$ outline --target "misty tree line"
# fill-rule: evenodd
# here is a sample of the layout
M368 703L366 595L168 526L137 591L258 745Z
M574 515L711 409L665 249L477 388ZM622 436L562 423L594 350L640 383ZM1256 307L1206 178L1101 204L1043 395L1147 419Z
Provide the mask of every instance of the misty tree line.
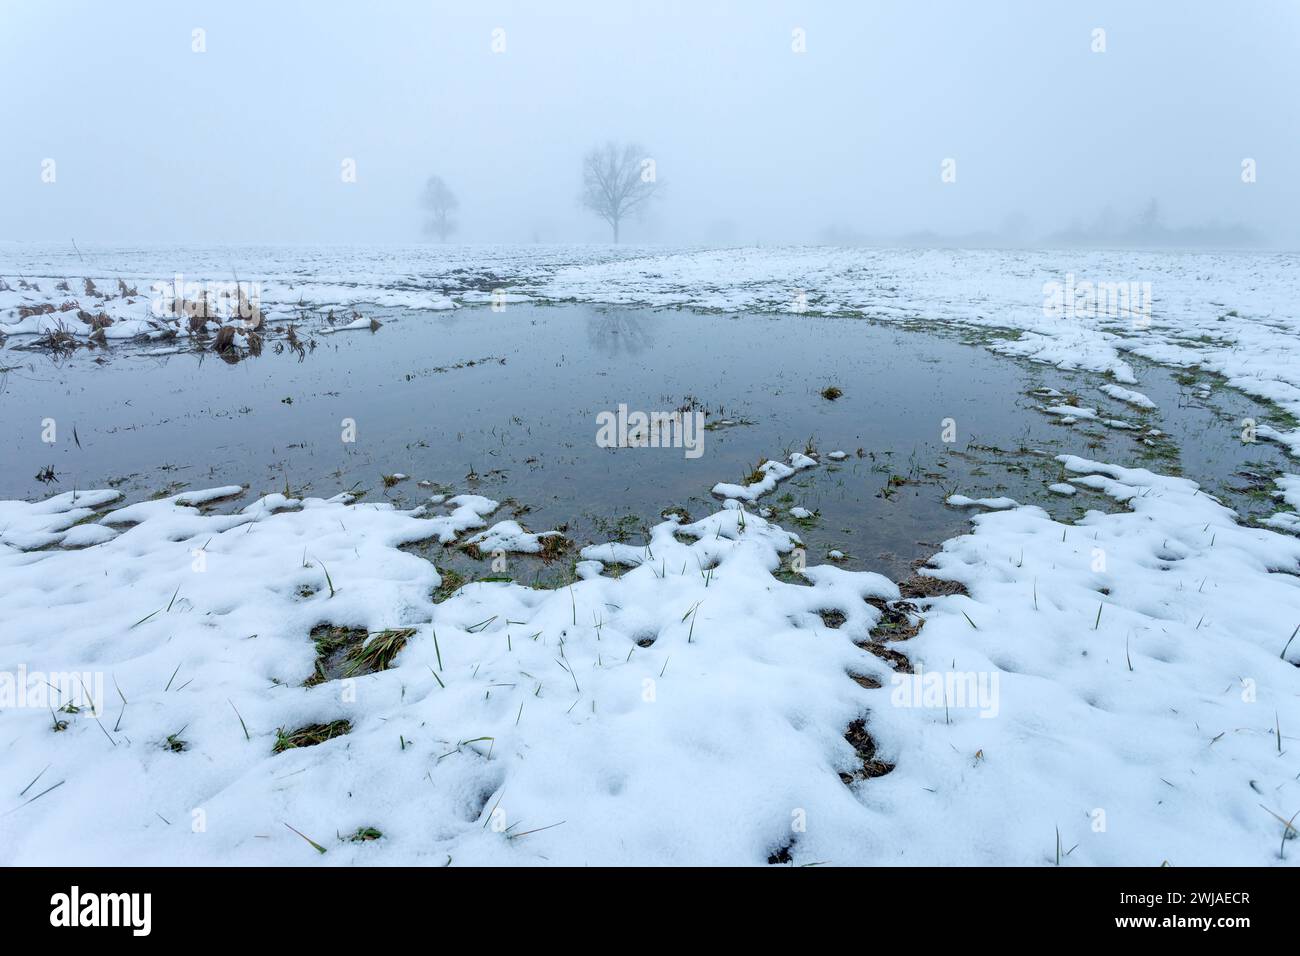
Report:
M609 225L614 243L619 242L621 225L629 219L638 216L660 192L654 160L636 143L619 144L612 141L587 151L582 160L582 184L578 202ZM420 202L427 214L426 232L444 242L456 230L459 199L440 175L433 175L427 180Z

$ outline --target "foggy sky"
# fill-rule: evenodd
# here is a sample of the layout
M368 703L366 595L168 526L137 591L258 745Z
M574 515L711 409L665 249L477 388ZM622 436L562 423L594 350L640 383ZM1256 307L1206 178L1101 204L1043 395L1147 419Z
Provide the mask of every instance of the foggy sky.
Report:
M1040 235L1109 218L1125 223L1155 197L1167 225L1241 224L1290 249L1300 243L1300 9L1296 2L1106 2L852 0L787 3L407 0L264 2L0 0L0 238L129 242L405 242L425 240L418 197L426 177L439 173L461 198L459 242L608 241L607 227L577 204L583 150L609 138L642 142L666 189L645 220L624 227L626 242L815 242L830 229L871 238L911 233ZM1241 162L1249 156L1259 164L1256 184L1241 183ZM957 183L941 183L940 163L956 159ZM355 159L357 182L341 182L341 162ZM806 30L807 53L792 52L793 29ZM1106 29L1106 53L1090 51L1096 27ZM55 184L40 181L46 158L57 162ZM191 52L195 28L206 31L206 53ZM493 29L505 30L506 52L492 52Z

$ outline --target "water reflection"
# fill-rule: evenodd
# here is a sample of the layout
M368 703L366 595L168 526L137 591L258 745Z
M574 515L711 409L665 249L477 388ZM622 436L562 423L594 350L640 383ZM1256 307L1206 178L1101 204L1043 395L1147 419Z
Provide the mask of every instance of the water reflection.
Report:
M623 354L630 356L640 355L653 347L655 343L653 328L654 314L624 309L598 309L590 313L587 320L587 330L588 340L594 351L605 357L613 358Z
M1165 370L1143 369L1142 388L1160 407L1149 419L1171 436L1172 456L1155 459L1137 434L1085 422L1072 427L1041 411L1040 385L1075 393L1110 417L1133 417L1097 390L1096 377L1013 360L936 335L847 318L722 316L674 310L516 304L500 315L486 308L437 313L374 309L382 327L323 334L310 324L270 322L262 355L237 362L194 340L119 344L57 357L0 349L0 433L6 436L6 466L0 470L0 498L48 496L51 488L34 477L50 466L63 487L118 487L130 498L147 497L182 477L194 487L246 483L249 496L282 491L328 496L352 488L408 508L432 494L420 479L510 502L499 516L517 517L538 532L564 527L580 545L654 522L666 508L702 516L719 505L709 493L715 482L745 480L760 459L815 445L824 454L843 449L845 457L792 479L759 503L801 535L813 555L834 549L848 555L844 565L906 575L907 563L967 526L967 515L944 504L948 492L1038 503L1066 518L1081 508L1114 505L1088 496L1058 501L1044 490L1060 476L1052 455L1065 452L1166 471L1179 466L1196 480L1240 485L1239 470L1264 474L1280 451L1242 444L1224 422L1266 416L1258 404L1226 389L1215 390L1215 408L1180 401L1186 390ZM702 457L688 459L681 448L599 448L595 416L621 406L647 413L699 408L706 416ZM33 425L48 417L60 422L60 442L48 444ZM959 425L956 443L943 441L940 422L952 415ZM342 421L356 422L356 442L340 440ZM386 488L381 475L408 474L412 479ZM844 390L834 402L820 395L829 383ZM795 507L816 517L796 522Z

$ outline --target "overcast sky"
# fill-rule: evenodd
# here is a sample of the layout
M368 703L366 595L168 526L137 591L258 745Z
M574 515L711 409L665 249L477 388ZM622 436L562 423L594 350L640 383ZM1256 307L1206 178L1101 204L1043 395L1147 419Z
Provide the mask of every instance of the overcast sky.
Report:
M1009 226L1034 235L1111 216L1128 221L1155 197L1167 224L1240 223L1293 248L1300 243L1300 7L1296 0L1103 2L864 0L802 2L582 2L174 0L0 0L0 238L139 242L422 241L418 195L427 176L440 173L461 199L459 241L607 241L606 227L577 204L582 152L609 137L643 143L666 190L644 221L624 228L629 242L814 241L829 228L872 237L928 230L952 235ZM1257 183L1242 183L1242 160L1257 163ZM942 162L956 160L956 183L942 182ZM356 182L342 182L345 159L356 161ZM1092 52L1097 27L1105 30L1105 53ZM193 53L195 29L202 29L207 52ZM806 52L794 52L796 27L805 32ZM497 28L504 31L504 52L492 50ZM41 179L53 159L54 183Z

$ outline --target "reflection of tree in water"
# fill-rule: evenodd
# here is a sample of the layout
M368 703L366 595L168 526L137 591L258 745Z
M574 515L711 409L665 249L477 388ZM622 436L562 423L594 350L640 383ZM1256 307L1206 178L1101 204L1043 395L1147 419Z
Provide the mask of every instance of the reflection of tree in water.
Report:
M626 310L593 312L588 318L587 330L590 343L598 353L609 356L615 356L619 354L636 355L653 346L655 341L649 325L638 313Z

